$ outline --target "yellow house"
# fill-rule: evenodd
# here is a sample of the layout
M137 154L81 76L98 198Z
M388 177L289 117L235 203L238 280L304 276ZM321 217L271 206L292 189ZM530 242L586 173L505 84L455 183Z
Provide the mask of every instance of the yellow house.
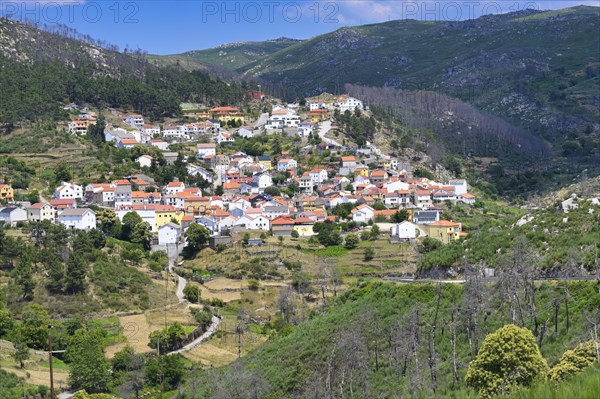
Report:
M169 205L158 205L156 208L156 227L157 229L173 220L177 221L178 224L181 224L183 216L183 212L179 211L173 207Z
M231 120L238 120L242 123L246 122L245 121L245 116L241 113L239 109L234 107L225 106L223 107L219 107L211 109L208 111L212 116L214 118L224 123L226 123Z
M230 120L239 121L243 124L244 122L245 124L245 116L241 114L237 114L239 115L227 115L219 116L218 119L221 122L226 123L230 121Z
M258 156L257 158L257 162L263 167L267 170L271 170L272 168L272 164L271 157L269 156Z
M307 114L307 117L310 118L313 123L315 123L326 120L327 118L327 112L326 110L316 109L318 110L314 110Z
M354 172L355 177L360 175L366 178L369 178L369 174L370 172L368 168L357 168Z
M195 113L196 118L203 120L208 119L210 119L211 115L209 111L207 110L202 110Z
M13 200L14 198L14 192L12 186L8 184L0 184L0 200L3 201Z
M325 201L322 199L318 197L308 197L310 198L305 198L302 203L302 206L303 210L308 212L311 211L322 211L326 210Z
M460 223L445 220L441 220L425 226L425 229L429 237L439 240L444 243L447 244L454 240L458 240L462 235L462 228Z
M186 197L184 201L184 207L186 215L191 216L201 216L205 214L210 207L210 197Z
M310 236L314 235L313 225L314 227L314 221L308 218L302 217L304 218L299 218L294 220L293 230L297 232L300 237Z

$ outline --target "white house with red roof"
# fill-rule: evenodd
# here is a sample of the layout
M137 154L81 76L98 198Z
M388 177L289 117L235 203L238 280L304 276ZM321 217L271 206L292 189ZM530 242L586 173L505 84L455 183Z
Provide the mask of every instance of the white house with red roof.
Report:
M300 118L297 116L296 111L290 108L280 107L274 107L271 113L271 116L265 126L266 129L280 129L286 127L297 127L300 122Z
M375 212L373 208L366 204L362 204L356 208L351 211L352 216L352 220L357 223L365 223L374 218Z
M215 140L219 145L225 143L231 143L235 141L235 139L231 134L224 132L218 132L220 133L216 136Z
M214 143L198 143L196 147L196 152L197 158L203 158L210 155L216 156L216 144Z
M348 168L352 168L357 166L357 162L355 157L353 156L342 156L341 159L341 166L344 167Z
M145 123L142 115L134 114L132 115L128 115L125 119L125 123L130 126L136 128L140 129L143 128Z
M54 198L59 199L83 199L83 187L69 182L63 182L60 186L55 189L54 194Z
M418 189L414 191L413 196L413 202L415 206L421 209L427 209L433 205L431 194L429 190L420 190Z
M476 200L475 196L469 193L463 193L457 196L458 200L464 203L469 205L473 205L474 204Z
M46 220L53 222L56 220L56 211L55 207L47 203L40 203L42 202L31 205L27 210L27 217L28 221L33 222L40 222Z
M138 140L134 139L123 139L117 142L117 148L122 149L130 149L135 147L135 146L140 144Z
M322 168L314 168L316 169L312 169L309 173L309 177L310 176L312 181L315 185L320 184L328 180L328 174L326 169Z
M409 190L397 190L397 191L385 193L384 196L384 204L389 207L396 208L404 208L408 207L412 205L412 199Z
M115 190L116 186L112 184L90 184L85 187L85 201L88 203L93 203L101 205L107 205L114 204L115 198Z
M141 129L142 132L147 134L151 136L158 135L162 134L161 133L161 130L159 125L157 125L145 124Z
M169 145L169 143L159 139L151 139L149 143L151 146L156 147L163 151L167 150Z
M398 179L390 179L384 184L384 188L389 192L394 192L400 190L409 190L409 184L405 182Z
M88 121L80 119L76 119L76 120L69 122L67 127L68 127L69 134L70 133L82 135L86 135L87 133L88 125Z
M362 110L364 107L362 101L352 97L344 95L344 96L339 97L334 105L339 108L340 112L350 111L351 113L357 109Z
M182 182L169 182L168 184L164 186L162 191L164 195L169 195L173 196L184 191L185 189L185 184Z
M283 158L278 161L277 166L278 171L286 171L295 169L298 165L296 160L289 158Z
M314 100L312 100L308 102L310 112L318 109L325 109L326 107L326 105L324 101Z
M79 230L91 230L96 228L96 216L95 212L91 209L87 208L70 208L62 211L58 216L58 222L68 229Z
M54 199L50 200L50 204L56 208L57 212L59 212L59 213L65 209L75 208L77 207L77 203L76 199L72 198L68 198L70 199Z

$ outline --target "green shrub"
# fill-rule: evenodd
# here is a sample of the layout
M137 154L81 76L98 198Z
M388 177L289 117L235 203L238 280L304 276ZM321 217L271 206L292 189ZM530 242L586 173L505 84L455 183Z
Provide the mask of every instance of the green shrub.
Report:
M557 381L562 380L568 376L579 373L584 369L592 365L597 359L596 347L593 341L589 341L577 345L574 349L566 351L561 357L559 361L548 373L548 377L550 380Z
M530 330L512 325L506 325L486 337L476 358L469 364L466 376L466 382L468 386L475 388L482 397L487 398L499 393L504 394L510 391L513 387L518 385L527 386L538 380L545 378L548 368L546 361L542 356L534 337Z

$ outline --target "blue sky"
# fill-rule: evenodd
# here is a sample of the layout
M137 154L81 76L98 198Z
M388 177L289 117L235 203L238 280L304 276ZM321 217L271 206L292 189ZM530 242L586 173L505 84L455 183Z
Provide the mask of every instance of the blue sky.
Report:
M0 0L0 13L22 19L34 19L42 23L52 24L58 22L74 27L81 32L117 45L122 49L127 45L131 48L141 48L151 53L170 54L196 49L208 48L231 42L268 40L284 36L301 39L305 39L346 26L380 22L396 19L463 20L486 14L504 13L528 8L545 9L557 9L582 4L600 6L600 0L543 0L539 1L495 0L339 0L335 1L298 0L294 1L280 0L209 1L203 0L175 1L145 0L141 1L89 0L20 0L10 1Z

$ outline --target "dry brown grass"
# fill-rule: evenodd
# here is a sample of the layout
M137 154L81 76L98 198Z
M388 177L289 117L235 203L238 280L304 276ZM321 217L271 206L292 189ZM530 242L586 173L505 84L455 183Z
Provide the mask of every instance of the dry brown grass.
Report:
M201 285L201 294L202 298L207 299L219 299L225 302L229 302L239 300L241 299L241 291L222 291L216 292L209 289Z
M222 277L218 277L213 280L205 282L204 286L211 290L239 290L247 287L246 281L240 280L230 279Z
M38 385L42 385L49 386L50 382L49 369L45 368L33 369L28 368L24 369L21 369L13 367L3 367L4 370L15 373L17 376L25 378L26 382L30 384ZM53 371L54 382L57 389L60 385L65 386L67 380L69 375L67 372L54 370Z
M231 363L237 359L238 347L238 338L235 332L237 321L235 316L228 315L223 317L217 333L206 342L182 354L189 360L201 363L204 367L220 367ZM266 342L267 337L249 332L245 332L241 338L241 355L243 356Z
M151 326L148 322L144 314L140 314L136 315L122 316L118 318L123 330L123 334L126 338L126 342L119 343L106 347L105 354L108 358L112 358L114 354L120 351L127 345L131 346L136 352L141 353L150 352L152 349L148 346L149 340L149 334L153 331L158 330L161 326Z

